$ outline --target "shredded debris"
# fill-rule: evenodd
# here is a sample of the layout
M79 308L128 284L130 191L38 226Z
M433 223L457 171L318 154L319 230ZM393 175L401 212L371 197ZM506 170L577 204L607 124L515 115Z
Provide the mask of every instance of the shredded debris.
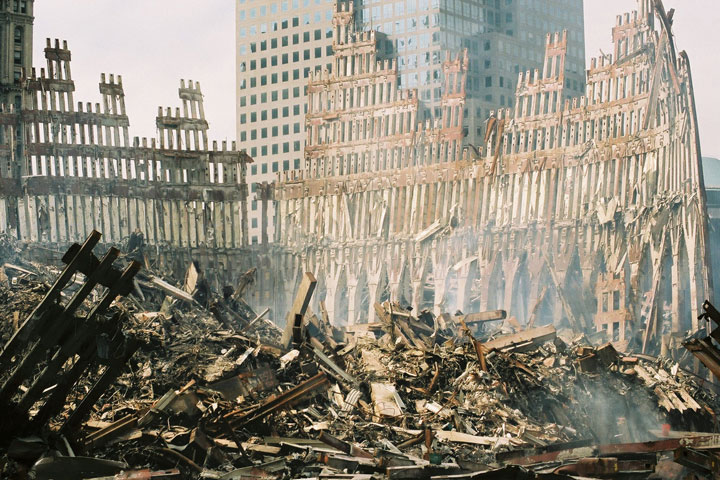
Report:
M205 479L376 478L400 479L531 478L643 478L666 471L664 478L683 478L690 470L701 476L713 471L720 442L715 415L720 403L715 386L670 360L617 351L610 343L595 345L584 335L556 331L552 324L524 328L508 322L502 311L436 316L426 310L415 316L399 304L375 304L380 322L339 329L307 309L315 281L310 273L300 285L287 334L251 310L234 287L215 294L206 284L197 265L190 265L184 286L175 285L149 272L136 273L137 265L112 250L99 260L91 252L97 241L92 235L84 246L74 245L65 256L63 271L28 263L3 265L0 298L3 342L0 394L5 410L0 467L2 478L77 479L201 478ZM253 283L249 271L241 289Z

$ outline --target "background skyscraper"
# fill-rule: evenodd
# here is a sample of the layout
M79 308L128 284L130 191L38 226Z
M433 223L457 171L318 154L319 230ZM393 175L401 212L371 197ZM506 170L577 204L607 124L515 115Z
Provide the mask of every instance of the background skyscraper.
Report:
M442 93L441 66L447 52L456 53L465 48L469 50L470 72L468 77L465 122L468 143L479 144L484 133L484 123L492 110L513 106L518 72L542 68L547 33L567 30L569 47L566 63L566 87L571 94L582 95L585 79L583 0L356 0L355 7L358 30L375 30L380 33L379 50L384 58L396 59L401 88L417 88L421 104L422 118L431 120L440 114L438 103ZM306 76L312 70L330 67L332 51L331 23L334 3L327 0L237 0L237 140L255 160L248 179L250 183L274 180L277 171L300 168L305 140ZM251 202L250 239L257 242L260 237L260 209L256 202Z
M32 63L32 36L33 14L33 0L0 0L0 104L10 104L19 106L21 100L20 89L20 82L23 69L29 74Z

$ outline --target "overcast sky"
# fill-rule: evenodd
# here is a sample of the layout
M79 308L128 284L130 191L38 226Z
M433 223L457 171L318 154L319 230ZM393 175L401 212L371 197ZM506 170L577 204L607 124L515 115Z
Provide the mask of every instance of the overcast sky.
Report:
M126 103L133 136L155 136L154 120L159 106L178 106L177 89L181 78L200 81L205 97L205 109L212 139L232 141L235 137L234 0L65 0L35 0L35 66L43 65L43 50L46 37L66 39L73 54L72 73L76 83L76 101L100 102L97 83L102 72L122 75L126 96ZM674 26L678 49L687 51L690 57L697 102L703 155L720 157L720 118L715 111L720 105L720 92L716 80L720 73L715 42L720 22L720 3L716 0L665 0L666 9L676 7ZM617 14L635 9L636 0L585 0L586 48L588 58L598 55L599 51L611 52L611 30Z

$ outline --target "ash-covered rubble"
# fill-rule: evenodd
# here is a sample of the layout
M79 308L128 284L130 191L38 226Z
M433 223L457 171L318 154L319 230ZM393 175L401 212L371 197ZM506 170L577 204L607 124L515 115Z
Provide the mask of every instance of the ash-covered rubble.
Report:
M180 286L146 269L127 276L136 264L112 250L101 259L93 257L91 247L77 245L65 255L63 270L13 259L0 267L0 317L3 340L0 398L5 415L0 443L0 477L16 479L148 479L155 478L250 479L408 479L454 480L496 478L716 478L720 440L715 412L720 405L715 386L667 359L617 352L610 343L595 345L584 334L556 330L552 325L523 327L505 318L502 311L436 316L424 311L416 316L398 304L375 304L378 322L340 328L333 326L321 302L320 313L308 310L316 279L306 273L283 330L252 310L241 297L252 286L253 270L242 276L239 285L213 292L194 263ZM29 335L26 327L34 322L44 325Z

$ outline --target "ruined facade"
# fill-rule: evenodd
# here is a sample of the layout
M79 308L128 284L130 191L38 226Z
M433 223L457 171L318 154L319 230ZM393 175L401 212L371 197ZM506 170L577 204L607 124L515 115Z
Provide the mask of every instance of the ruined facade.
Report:
M566 94L565 63L568 41L565 33L548 34L544 69L519 74L514 108L496 111L486 122L485 142L480 149L464 145L461 130L466 62L462 56L444 63L447 90L443 100L443 122L434 125L418 123L416 92L397 89L397 70L393 63L376 63L375 34L354 32L352 7L341 3L335 16L333 72L313 77L308 86L306 168L283 175L275 190L277 209L275 242L290 253L278 267L286 277L298 278L302 271L313 271L319 281L316 301L324 299L331 318L340 325L374 319L373 303L388 298L437 312L472 311L504 308L521 323L548 323L606 331L612 340L658 349L662 339L698 327L693 322L704 299L712 296L707 220L692 83L687 55L676 53L668 16L660 1L640 0L638 10L618 17L613 31L614 53L594 60L588 70L585 97Z
M103 243L125 243L134 235L134 246L140 245L148 261L162 272L183 273L191 259L196 259L217 277L227 280L251 263L242 249L248 244L246 170L250 157L223 142L222 146L209 142L200 83L181 81L179 92L182 109L159 109L157 120L158 139L130 138L121 77L102 75L99 87L103 103L75 103L70 64L71 52L64 43L48 41L45 51L47 68L26 70L6 88L14 98L0 106L0 235L6 234L28 245L59 250L74 242L82 242L94 228L103 233ZM13 60L2 54L2 63L11 65ZM5 14L3 21L16 19L15 14ZM31 51L29 44L22 44L21 51ZM31 29L32 16L24 28Z

